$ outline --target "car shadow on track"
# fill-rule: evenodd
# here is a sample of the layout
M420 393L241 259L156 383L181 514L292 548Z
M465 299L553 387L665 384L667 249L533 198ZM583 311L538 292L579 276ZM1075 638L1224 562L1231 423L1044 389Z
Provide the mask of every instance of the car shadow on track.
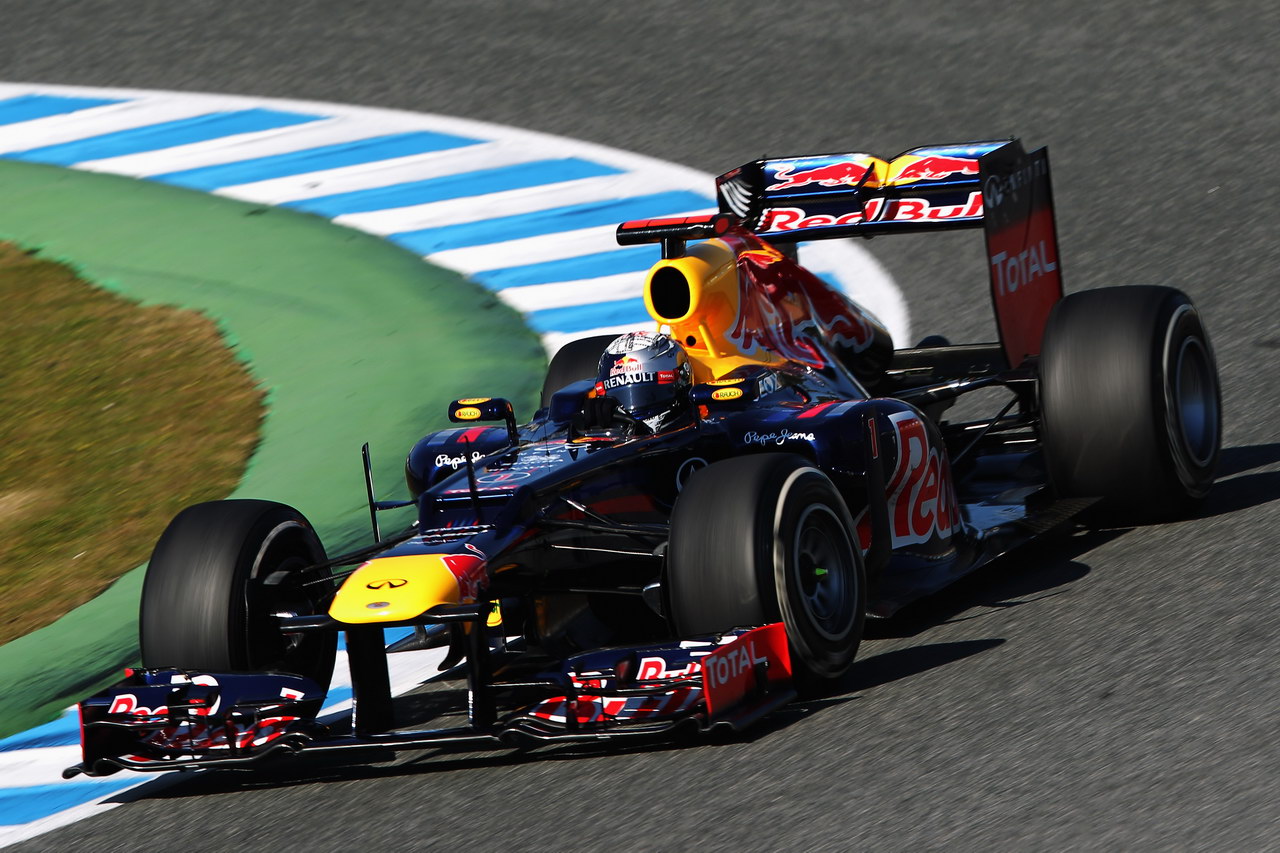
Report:
M1198 519L1229 515L1280 499L1280 471L1263 471L1255 473L1244 473L1260 468L1280 463L1280 443L1262 445L1244 446L1222 449L1217 481L1197 515Z
M1219 462L1218 478L1228 477L1268 465L1280 463L1280 442L1262 445L1240 446L1222 449Z
M402 755L398 763L388 764L383 757L304 755L258 766L251 771L214 770L194 774L179 784L147 785L119 794L108 802L128 802L141 799L181 799L220 793L421 775L463 770L513 766L532 762L589 760L631 754L750 744L825 711L858 700L866 691L954 663L1001 646L1006 640L994 637L956 642L930 643L873 654L858 660L849 672L821 696L798 700L746 732L729 736L686 736L649 742L553 745L527 750L426 751ZM914 637L933 627L950 622L982 618L985 613L1025 605L1063 593L1065 587L1088 574L1090 568L1074 559L1125 533L1125 529L1057 534L1019 549L937 595L904 609L892 619L868 622L868 639ZM400 697L415 703L440 701L440 697Z
M768 717L744 733L730 734L683 732L667 739L622 743L612 742L551 745L525 750L421 751L395 763L359 763L362 759L354 754L343 759L318 755L305 755L261 765L250 771L216 770L196 773L176 784L164 779L117 795L107 802L126 803L141 800L169 800L264 789L272 789L504 767L548 761L578 761L650 753L748 745L831 708L859 699L862 692L988 651L1006 642L1002 638L928 644L887 652L857 661L850 672L821 696L799 700ZM365 760L371 762L382 760L372 752Z
M1215 485L1198 513L1196 518L1208 518L1228 515L1275 501L1280 498L1280 472L1271 471L1244 475L1218 481Z
M979 619L989 613L1030 604L1064 593L1066 587L1087 575L1091 567L1074 559L1125 533L1130 528L1118 529L1062 532L1031 543L996 560L937 594L910 605L889 619L868 620L864 636L869 639L909 638L942 624Z

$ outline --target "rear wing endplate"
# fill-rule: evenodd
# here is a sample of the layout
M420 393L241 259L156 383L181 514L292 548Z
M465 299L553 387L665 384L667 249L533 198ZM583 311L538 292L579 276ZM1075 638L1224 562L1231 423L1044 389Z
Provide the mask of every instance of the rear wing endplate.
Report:
M983 223L990 276L991 296L1001 343L1010 366L1016 367L1039 355L1043 333L1053 306L1063 297L1063 291L1047 148L1041 148L1028 154L1016 140L980 158L980 174L984 210Z

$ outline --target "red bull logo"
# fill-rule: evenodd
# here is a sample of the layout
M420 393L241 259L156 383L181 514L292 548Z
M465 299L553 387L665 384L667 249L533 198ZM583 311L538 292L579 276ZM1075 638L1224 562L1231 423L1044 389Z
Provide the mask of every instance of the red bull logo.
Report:
M624 356L611 367L610 376L614 376L641 371L643 368L643 363L638 359L632 356Z
M972 159L938 155L920 157L911 157L907 163L891 173L891 183L898 184L925 180L930 181L946 179L958 175L975 176L979 173L978 159ZM904 157L898 160L908 160Z
M774 175L776 183L768 187L766 191L774 191L798 188L813 185L831 188L842 186L856 187L872 167L865 162L841 161L796 171L794 164L788 164L779 169Z
M623 356L618 359L609 370L610 377L617 377L618 374L629 373L635 373L640 370L644 370L644 362L642 362L634 356Z

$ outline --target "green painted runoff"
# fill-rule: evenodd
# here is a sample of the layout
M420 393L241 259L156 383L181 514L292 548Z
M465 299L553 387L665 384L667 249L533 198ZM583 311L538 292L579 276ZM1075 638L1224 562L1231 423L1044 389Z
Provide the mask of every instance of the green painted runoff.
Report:
M264 498L295 505L314 522L330 552L368 541L369 531L359 447L370 441L380 497L403 496L403 459L415 438L444 425L446 402L461 396L510 396L522 415L531 414L547 361L537 336L491 293L382 240L309 215L126 178L0 160L0 237L72 265L84 279L147 304L171 304L211 315L267 393L268 412L259 445L234 496ZM53 624L0 647L0 738L50 719L85 694L117 678L121 668L135 661L137 606L143 571L139 566L95 599ZM402 515L386 523L407 523Z

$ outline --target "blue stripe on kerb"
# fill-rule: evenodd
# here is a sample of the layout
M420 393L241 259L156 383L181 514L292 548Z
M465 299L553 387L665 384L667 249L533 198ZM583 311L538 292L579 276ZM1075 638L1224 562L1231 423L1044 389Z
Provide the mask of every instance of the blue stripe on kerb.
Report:
M121 103L123 99L69 97L33 94L0 99L0 125L10 124L70 113L99 106Z
M132 774L127 777L119 777L105 780L66 782L18 788L0 788L0 825L7 826L25 824L98 799L145 781Z
M700 194L684 191L675 191L648 195L598 201L479 221L399 233L390 238L421 255L452 249L469 247L607 225L614 225L625 220L672 214L714 206L714 201Z
M67 710L57 719L0 740L0 753L32 748L74 745L79 743L79 715L75 709Z
M574 158L526 162L508 166L468 172L375 188L354 191L286 203L282 206L303 210L328 217L397 208L551 184L579 179L621 174L619 169Z
M384 628L384 645L390 645L414 633L414 629L411 627ZM346 651L346 634L343 630L338 633L338 642L337 647L339 651Z
M643 297L622 300L531 311L524 316L528 325L540 333L556 332L569 333L610 326L616 326L634 322L638 328L652 325L652 321L647 314Z
M354 688L349 685L330 688L323 703L324 708L330 707L344 701L352 699L354 695Z
M291 152L155 175L151 179L194 189L207 190L374 162L479 144L482 140L435 132L415 131L372 137Z
M60 717L54 720L0 740L0 753L34 748L75 745L80 742L79 715L76 708L65 710ZM384 630L385 643L389 645L412 634L414 629L397 627ZM350 698L351 692L349 687L333 687L325 704L331 704L344 698ZM340 648L345 648L345 634L339 633Z
M6 155L18 159L66 166L88 161L140 153L195 143L237 134L268 130L320 120L318 116L264 109L251 109L231 112L217 112L89 137L84 139L16 152Z
M493 290L539 284L564 282L646 270L661 258L658 246L645 245L557 260L476 272L469 275L471 279Z

